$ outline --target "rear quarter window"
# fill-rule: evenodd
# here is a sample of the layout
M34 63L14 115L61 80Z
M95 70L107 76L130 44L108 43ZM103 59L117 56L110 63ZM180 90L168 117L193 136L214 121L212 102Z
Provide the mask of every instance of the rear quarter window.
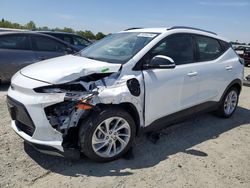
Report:
M224 41L220 41L221 47L222 45L223 52L227 51L231 46L231 44L227 42Z
M197 47L197 57L199 62L202 61L208 61L213 60L219 57L223 52L224 51L221 46L218 40L209 37L203 36L195 36L196 43Z

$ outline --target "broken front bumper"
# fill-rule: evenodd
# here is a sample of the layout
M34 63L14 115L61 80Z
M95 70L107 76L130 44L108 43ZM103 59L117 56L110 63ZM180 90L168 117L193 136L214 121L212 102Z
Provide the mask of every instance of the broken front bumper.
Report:
M62 145L63 139L62 133L54 129L49 122L44 111L45 106L46 107L63 101L65 95L61 94L56 94L52 95L46 94L39 94L33 91L34 86L43 86L48 85L42 82L30 79L19 74L16 74L15 77L20 77L20 79L15 79L8 91L7 103L11 116L12 120L11 125L14 131L23 139L27 142L31 144L38 150L44 153L51 154L59 156L68 156L70 157L76 153L73 151L69 152L69 149L65 149ZM77 155L79 156L79 151Z
M74 149L66 149L61 146L62 142L60 141L43 141L34 139L19 129L14 120L12 120L11 125L14 130L18 136L19 135L22 139L24 139L26 143L30 144L32 146L37 150L42 153L43 153L56 156L64 157L74 159L79 159L80 157L80 153L78 150Z

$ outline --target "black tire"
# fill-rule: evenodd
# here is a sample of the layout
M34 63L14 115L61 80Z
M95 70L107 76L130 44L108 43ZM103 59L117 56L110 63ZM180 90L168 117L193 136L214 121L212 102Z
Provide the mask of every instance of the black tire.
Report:
M81 151L82 152L89 158L92 160L99 162L105 162L112 161L119 158L123 155L129 150L133 143L135 139L136 131L135 123L133 119L129 113L124 110L120 108L114 107L103 108L102 110L93 112L90 116L90 117L83 121L80 126L79 133L79 143ZM92 137L98 125L104 121L105 120L112 117L120 117L124 119L128 122L131 131L131 135L128 143L126 147L118 154L112 157L102 157L96 154L92 147Z
M216 115L223 118L228 118L232 116L237 108L239 96L239 91L236 87L232 87L228 89L228 90L221 101L219 106L216 112ZM236 105L233 111L229 114L226 113L224 108L224 104L226 99L228 95L231 91L235 91L237 94L237 98Z

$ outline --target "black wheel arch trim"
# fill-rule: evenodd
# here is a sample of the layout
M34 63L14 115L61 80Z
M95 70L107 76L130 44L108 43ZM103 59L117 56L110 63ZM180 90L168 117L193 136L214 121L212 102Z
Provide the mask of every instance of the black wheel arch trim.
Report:
M236 79L232 81L226 88L223 93L223 94L220 99L220 101L221 103L223 99L227 92L231 87L236 86L237 88L238 90L239 88L239 94L240 94L242 87L243 84L241 80L240 79Z

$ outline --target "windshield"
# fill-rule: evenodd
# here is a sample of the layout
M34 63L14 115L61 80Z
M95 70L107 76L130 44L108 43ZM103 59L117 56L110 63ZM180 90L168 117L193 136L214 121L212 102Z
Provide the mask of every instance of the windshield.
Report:
M80 55L87 58L103 61L111 63L117 63L121 64L125 63L130 59L159 34L152 33L126 32L124 33L118 33L110 35L99 41L88 47L80 52Z

